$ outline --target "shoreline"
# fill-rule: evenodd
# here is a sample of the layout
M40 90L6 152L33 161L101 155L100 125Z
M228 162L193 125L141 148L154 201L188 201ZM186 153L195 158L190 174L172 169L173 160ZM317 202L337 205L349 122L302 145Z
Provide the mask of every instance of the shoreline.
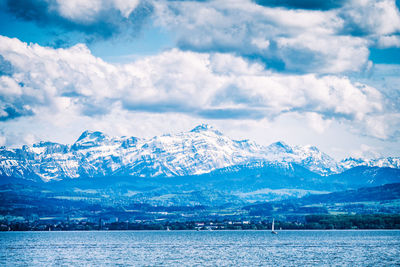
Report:
M271 232L271 230L267 230L245 229L237 230L227 229L225 230L184 230L169 230L171 231L165 230L56 230L52 231L40 230L15 231L0 231L0 235L2 233L40 233L63 232ZM400 229L283 229L276 232L302 232L300 231L309 232L346 232L355 231L359 232L366 231L400 231Z

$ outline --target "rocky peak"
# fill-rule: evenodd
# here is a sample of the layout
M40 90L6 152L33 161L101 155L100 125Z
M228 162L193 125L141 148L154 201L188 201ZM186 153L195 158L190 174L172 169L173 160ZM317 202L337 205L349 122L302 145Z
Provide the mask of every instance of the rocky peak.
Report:
M190 132L202 133L203 132L212 132L217 134L218 135L222 135L222 133L220 132L212 126L207 124L203 124L199 125L192 129Z

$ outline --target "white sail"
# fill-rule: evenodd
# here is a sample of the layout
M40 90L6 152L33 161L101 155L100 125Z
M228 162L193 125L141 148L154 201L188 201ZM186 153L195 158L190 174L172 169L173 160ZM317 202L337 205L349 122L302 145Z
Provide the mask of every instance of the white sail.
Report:
M277 234L277 233L274 228L275 228L274 225L274 218L272 222L272 226L271 233L273 234Z

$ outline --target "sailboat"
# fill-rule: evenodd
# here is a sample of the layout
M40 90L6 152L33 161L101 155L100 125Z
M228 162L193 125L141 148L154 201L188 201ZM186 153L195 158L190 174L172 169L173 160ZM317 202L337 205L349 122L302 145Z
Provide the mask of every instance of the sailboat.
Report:
M274 234L278 234L274 229L274 220L273 218L272 224L272 228L271 233Z

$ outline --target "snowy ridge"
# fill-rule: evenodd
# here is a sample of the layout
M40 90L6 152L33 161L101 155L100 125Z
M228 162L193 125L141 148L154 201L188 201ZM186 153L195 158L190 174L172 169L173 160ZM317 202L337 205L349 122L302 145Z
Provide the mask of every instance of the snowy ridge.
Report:
M354 158L347 158L341 161L340 163L343 167L344 169L348 169L359 166L378 167L384 167L395 168L400 169L400 157L389 157L387 158L370 159Z
M8 149L4 147L0 148L0 175L28 178L38 177L45 181L69 178L126 175L144 177L164 176L168 177L203 174L218 169L240 165L254 165L271 164L286 167L291 163L295 163L321 175L327 175L341 172L346 169L361 165L400 168L400 158L377 159L369 161L348 159L339 163L313 146L290 146L282 142L277 142L267 146L262 146L247 140L238 141L230 139L209 125L199 125L190 131L174 134L167 134L147 139L143 139L132 137L110 137L100 132L85 131L74 144L69 145L47 142L41 142L30 147L24 146L20 149Z

